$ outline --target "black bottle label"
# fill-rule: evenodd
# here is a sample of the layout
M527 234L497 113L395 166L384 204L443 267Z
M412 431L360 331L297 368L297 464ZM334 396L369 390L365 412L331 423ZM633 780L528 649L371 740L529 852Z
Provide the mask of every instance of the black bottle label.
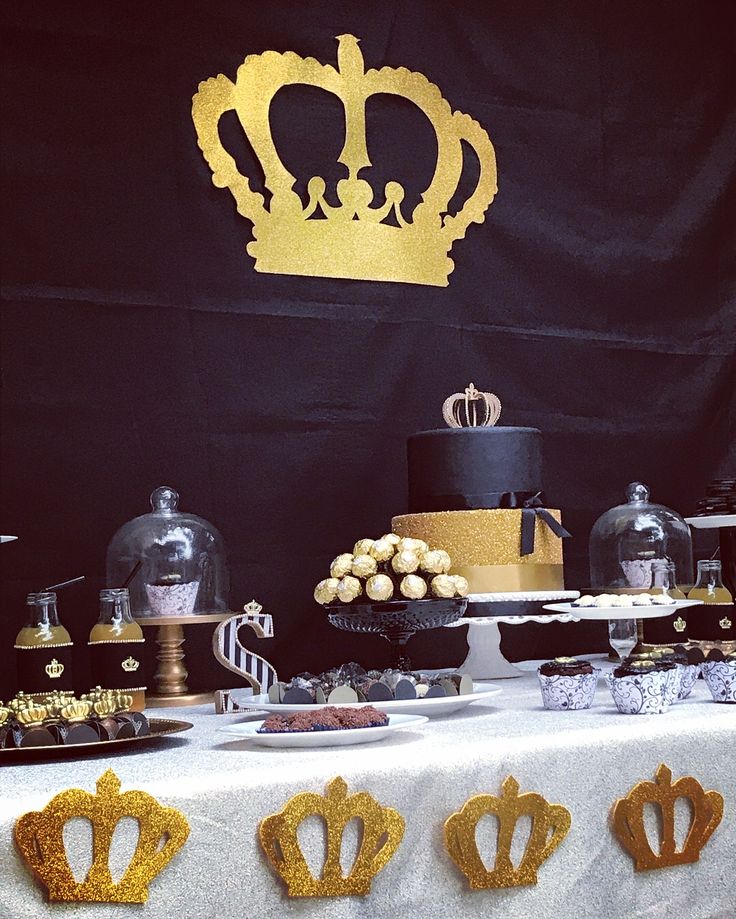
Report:
M52 646L16 646L16 653L19 690L27 694L51 693L57 691L73 691L72 664L72 643Z
M736 609L733 603L725 603L721 604L707 604L690 607L689 626L688 632L690 639L704 641L731 641L736 640Z
M643 619L643 641L648 644L667 645L684 644L688 639L688 631L687 608L678 611L673 615L648 619Z
M89 642L92 680L94 686L99 686L104 689L119 690L145 690L144 641L102 641L104 642Z

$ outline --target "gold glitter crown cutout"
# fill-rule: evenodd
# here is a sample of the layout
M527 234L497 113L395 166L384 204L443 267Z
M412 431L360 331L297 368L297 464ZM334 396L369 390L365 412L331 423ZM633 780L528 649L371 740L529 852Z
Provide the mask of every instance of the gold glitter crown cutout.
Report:
M519 795L519 783L510 775L503 783L501 796L482 794L470 798L459 812L452 815L445 823L445 842L448 853L469 882L471 889L503 888L536 884L538 868L556 849L568 833L571 822L570 812L561 805L548 803L541 795L532 792ZM496 855L493 870L487 869L478 849L476 831L480 819L487 815L495 815L498 819ZM525 849L518 866L514 866L511 856L511 845L517 821L523 816L531 817L531 828Z
M97 782L97 794L91 794L81 789L69 789L56 795L42 811L26 813L15 824L15 840L23 858L47 889L50 901L141 903L146 901L148 884L157 876L185 843L190 830L186 818L175 809L161 806L150 794L139 791L120 792L120 781L112 770L107 770ZM68 861L63 834L66 821L78 817L87 818L92 825L94 858L84 882L76 882ZM113 882L109 866L109 856L114 830L120 818L133 817L139 823L139 838L131 861L118 883Z
M305 791L293 796L280 813L265 818L259 825L259 838L267 858L286 884L289 896L330 896L367 895L370 891L372 879L391 859L403 836L405 823L403 817L391 808L381 806L368 792L361 792L348 796L346 783L340 776L328 784L325 796ZM321 877L315 878L310 871L299 844L297 833L300 823L311 815L322 816L326 825L326 857ZM343 834L348 823L356 817L362 822L362 836L359 849L349 874L344 877L340 861Z
M639 782L626 797L617 801L613 809L613 828L620 842L634 859L636 871L651 870L669 866L698 862L701 851L723 817L724 797L716 791L706 791L694 777L682 777L673 783L671 769L662 763L657 770L655 782ZM675 834L675 803L678 798L689 799L691 806L691 823L682 848L678 850ZM644 812L647 804L656 804L660 812L660 844L658 853L654 851L648 839L644 821Z
M239 68L235 83L222 74L202 82L193 98L192 115L200 147L213 174L213 185L230 189L240 214L254 223L254 240L247 248L259 272L402 282L446 286L454 264L447 255L455 240L463 238L470 222L480 223L497 190L495 152L486 131L468 115L452 110L438 88L422 74L388 67L366 71L356 36L338 35L337 68L291 52L250 55ZM278 90L295 83L316 86L338 97L344 106L345 142L338 160L348 174L337 182L336 194L340 206L329 205L325 198L326 182L318 175L309 179L307 206L293 189L296 181L279 156L270 131L269 108ZM396 181L387 182L380 203L373 205L375 194L369 182L358 174L371 166L366 138L366 102L372 96L384 93L409 99L422 111L436 132L438 153L434 174L418 205L408 217L401 212L405 189ZM220 140L218 126L222 114L234 110L263 169L266 188L272 196L267 210L262 194L253 190ZM477 154L480 169L476 187L456 215L448 215L448 206L459 184L463 166L462 140Z

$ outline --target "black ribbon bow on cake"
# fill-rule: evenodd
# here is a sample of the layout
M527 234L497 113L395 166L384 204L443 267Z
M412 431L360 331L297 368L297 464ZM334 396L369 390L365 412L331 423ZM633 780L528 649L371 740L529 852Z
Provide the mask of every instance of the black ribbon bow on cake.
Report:
M541 518L549 527L558 538L567 538L572 536L553 515L543 506L541 498L541 491L523 501L522 509L520 555L524 557L533 553L535 545L536 517Z

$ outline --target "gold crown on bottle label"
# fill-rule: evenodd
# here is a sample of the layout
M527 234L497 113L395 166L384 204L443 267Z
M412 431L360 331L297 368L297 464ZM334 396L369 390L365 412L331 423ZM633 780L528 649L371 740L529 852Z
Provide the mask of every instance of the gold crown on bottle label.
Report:
M44 667L45 671L49 678L54 679L60 678L66 667L55 658L53 658L51 662Z
M727 617L723 617L719 622L720 627L725 630L730 629L732 625L732 621Z
M239 213L254 223L254 240L246 247L259 272L391 281L446 286L454 263L447 255L455 240L463 238L470 223L480 223L497 190L495 152L486 131L468 115L453 110L435 85L422 74L388 67L366 72L357 37L347 34L338 36L337 68L290 52L249 55L239 68L235 84L222 74L201 83L193 99L192 115L201 149L213 175L214 186L230 188ZM309 179L307 206L293 189L296 181L282 161L272 138L269 113L273 98L282 87L301 83L318 87L338 97L344 108L345 142L338 160L348 173L335 187L339 206L330 205L325 197L326 183L319 175ZM375 95L385 93L411 100L429 120L437 137L438 158L432 179L410 216L401 212L405 191L397 181L388 181L382 193L383 202L372 206L376 192L360 172L371 167L366 136L366 101ZM221 116L231 110L236 111L250 143L263 168L266 186L272 197L266 210L263 195L251 189L250 180L239 172L235 161L223 146L217 129ZM463 140L475 152L480 168L476 187L457 214L448 214L448 206L458 186L463 166Z
M637 872L698 861L701 851L722 819L724 799L717 791L705 791L694 777L682 777L673 784L671 769L662 763L657 770L655 782L646 781L638 783L625 797L617 801L613 809L614 832L623 846L633 856ZM675 803L678 798L690 799L692 822L682 847L678 850L675 835ZM653 849L648 839L644 821L644 812L647 804L656 804L660 810L660 844Z
M444 419L448 426L457 428L461 427L494 426L500 417L501 409L501 402L495 394L488 392L479 392L472 381L465 389L464 393L456 393L447 398L443 404L442 413Z
M259 839L267 858L286 884L289 896L333 896L366 895L370 892L372 879L391 859L403 837L405 821L397 811L380 805L367 791L347 796L347 784L340 776L328 784L325 796L304 791L292 797L281 812L265 818L259 825ZM297 832L302 821L311 814L324 818L327 829L326 860L320 876L314 877L311 873L300 847ZM347 823L356 817L364 824L360 847L349 874L343 875L340 859L343 834Z
M186 841L189 831L187 819L175 809L164 807L149 794L139 791L120 792L120 781L112 770L107 770L97 782L96 795L80 789L69 789L56 795L42 811L25 813L15 824L15 840L23 858L47 889L50 901L140 903L146 902L148 883L159 874ZM93 828L93 862L83 882L76 881L68 861L64 839L64 827L67 821L76 817L88 818ZM109 855L114 830L119 821L126 816L137 820L140 828L138 842L131 861L118 883L113 882L109 865Z
M538 868L556 849L568 833L571 823L571 813L562 805L548 803L541 795L532 792L519 795L519 784L512 775L503 782L501 796L482 794L470 798L459 812L452 815L445 823L445 844L449 855L468 880L472 889L502 888L536 884ZM495 862L492 871L485 867L488 859L482 859L477 846L476 831L480 818L489 814L497 816L498 826ZM517 867L511 861L511 845L517 821L523 816L531 817L531 830L523 856Z
M674 621L673 626L675 630L679 633L681 633L685 631L687 624L685 620L680 616Z
M138 670L140 665L140 662L136 660L131 656L123 661L121 665L123 670L126 672L134 672Z

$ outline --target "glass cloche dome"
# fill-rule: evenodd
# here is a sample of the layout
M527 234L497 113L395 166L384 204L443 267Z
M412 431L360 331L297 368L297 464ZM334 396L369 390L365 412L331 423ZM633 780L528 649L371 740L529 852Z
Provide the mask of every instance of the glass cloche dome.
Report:
M128 522L115 533L107 549L107 585L115 587L123 586L138 562L141 568L129 582L131 609L135 617L184 616L228 611L229 575L222 536L214 526L199 516L178 510L179 495L173 488L163 486L155 489L150 496L152 511Z
M652 586L652 564L657 561L674 562L677 585L691 585L693 574L692 542L689 527L680 515L662 505L649 502L649 488L638 481L628 485L626 492L627 502L612 508L599 517L592 529L589 544L591 586L595 588L649 590Z

